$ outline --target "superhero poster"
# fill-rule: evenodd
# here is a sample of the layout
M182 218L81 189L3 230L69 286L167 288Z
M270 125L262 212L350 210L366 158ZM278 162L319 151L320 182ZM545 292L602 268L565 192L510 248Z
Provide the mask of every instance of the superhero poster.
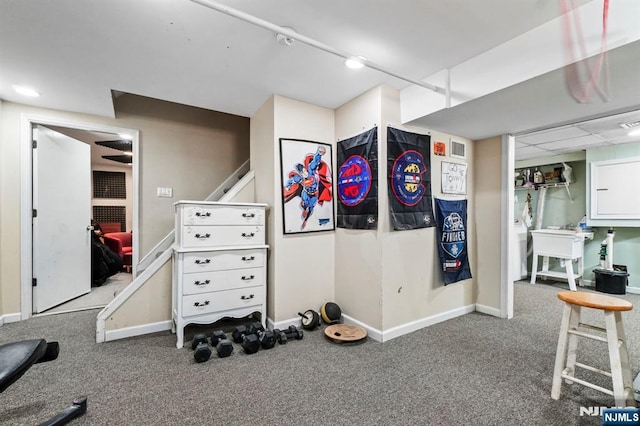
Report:
M284 234L302 233L335 230L332 183L332 145L312 141L280 138L281 177L283 214L283 228Z
M336 182L337 190L337 227L349 229L376 229L378 221L378 160L377 127L351 138L339 141L337 145L337 162L338 166Z
M467 243L468 239L467 218L467 200L448 200L436 199L436 217L437 227L438 249L443 279L445 285L451 284L466 279L472 278L469 265L468 258Z
M430 136L405 131L389 127L387 127L387 168L389 183L389 200L391 215L391 220L394 230L408 230L435 226L432 203L430 154Z

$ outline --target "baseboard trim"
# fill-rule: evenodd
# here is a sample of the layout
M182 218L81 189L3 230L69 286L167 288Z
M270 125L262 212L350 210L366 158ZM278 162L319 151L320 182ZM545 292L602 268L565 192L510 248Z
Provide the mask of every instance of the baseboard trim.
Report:
M376 341L385 342L401 336L438 323L464 315L475 311L477 305L474 304L454 309L431 316L397 326L384 331L374 328L343 313L343 323L352 324L366 329L370 338Z
M626 292L629 293L636 294L640 294L640 288L636 287L628 286L626 288Z
M282 330L287 329L291 324L297 327L301 327L301 317L295 317L293 318L281 321L275 322L270 318L267 318L267 328L272 330L276 328Z
M499 309L485 305L479 304L475 304L475 311L500 318L502 317L500 309Z
M15 313L11 314L8 314L0 316L0 326L6 324L15 322L19 322L21 319L21 314L19 313Z
M116 340L147 334L164 331L171 330L172 320L159 322L123 328L114 330L105 330L105 342Z
M383 342L383 332L380 330L372 327L358 320L343 313L342 316L343 323L355 325L364 328L367 332L367 336L372 339L379 342Z
M382 332L382 343L392 339L444 321L458 317L475 311L476 307L475 304L465 306L447 311L428 317L427 317L398 326L389 329Z

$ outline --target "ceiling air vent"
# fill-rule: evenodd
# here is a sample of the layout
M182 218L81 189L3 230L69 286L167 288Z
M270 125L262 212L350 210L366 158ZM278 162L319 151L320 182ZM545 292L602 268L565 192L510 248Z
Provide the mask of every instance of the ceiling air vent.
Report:
M466 146L465 144L461 142L457 142L452 140L450 143L450 155L453 157L466 158Z
M634 121L636 122L623 123L619 124L620 127L624 129L631 129L640 126L640 121Z

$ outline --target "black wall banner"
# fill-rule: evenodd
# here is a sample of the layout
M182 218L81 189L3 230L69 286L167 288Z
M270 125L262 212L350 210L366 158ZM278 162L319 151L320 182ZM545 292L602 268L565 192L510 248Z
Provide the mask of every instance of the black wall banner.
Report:
M406 230L431 227L435 226L433 217L431 183L430 148L430 136L408 132L389 127L387 127L387 156L389 184L389 195L392 224L395 230Z
M354 137L338 142L337 147L337 159L338 165L337 186L338 190L337 227L351 229L376 229L378 221L378 160L377 127Z
M448 200L436 199L436 214L438 245L438 249L443 278L445 285L472 278L468 261L467 240L467 200Z

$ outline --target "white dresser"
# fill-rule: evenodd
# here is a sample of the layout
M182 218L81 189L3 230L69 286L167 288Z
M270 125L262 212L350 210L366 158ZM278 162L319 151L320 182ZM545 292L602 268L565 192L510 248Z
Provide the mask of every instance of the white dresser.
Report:
M190 323L209 324L225 317L244 317L258 312L264 327L266 318L266 269L265 220L266 204L180 201L175 204L175 241L173 257L172 330L177 336L176 347L181 348L184 342L184 327Z

